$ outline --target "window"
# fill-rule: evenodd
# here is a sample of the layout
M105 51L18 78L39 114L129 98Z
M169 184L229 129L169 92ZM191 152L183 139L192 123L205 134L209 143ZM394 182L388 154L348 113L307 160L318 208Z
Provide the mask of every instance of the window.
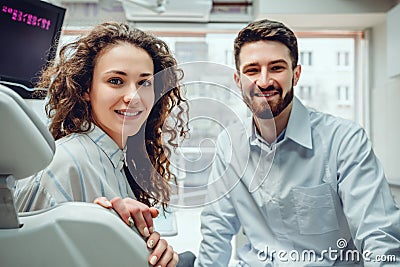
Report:
M208 53L209 49L207 43L203 41L179 41L175 42L175 55L177 59L180 63L192 62L195 61L208 60ZM194 54L193 51L197 51Z
M360 114L360 106L364 105L358 101L363 101L362 97L365 92L360 92L361 90L355 79L357 75L354 66L357 66L356 49L361 49L359 46L360 38L358 35L338 36L321 35L320 37L314 37L318 34L308 35L304 33L299 35L298 40L299 50L303 52L303 59L301 59L301 53L299 53L299 60L307 61L309 54L305 53L312 50L312 67L304 66L299 81L294 90L297 97L305 104L310 107L320 111L336 115L350 120L354 120L363 125L363 121L364 115ZM339 85L347 86L349 89L336 89ZM311 85L311 89L307 88ZM339 63L343 65L338 66Z
M301 51L300 54L300 64L304 66L312 66L313 64L312 59L313 53L310 51Z
M351 104L351 94L349 86L345 85L339 85L341 86L337 86L337 100L338 104L344 104L346 105Z
M233 50L227 50L229 49L225 50L225 64L229 66L233 66L235 65L234 56Z
M299 86L299 98L302 100L308 101L312 100L312 87L309 85L303 85Z
M341 51L337 52L337 62L336 60L337 66L342 66L346 67L350 66L350 56L349 52L345 51Z

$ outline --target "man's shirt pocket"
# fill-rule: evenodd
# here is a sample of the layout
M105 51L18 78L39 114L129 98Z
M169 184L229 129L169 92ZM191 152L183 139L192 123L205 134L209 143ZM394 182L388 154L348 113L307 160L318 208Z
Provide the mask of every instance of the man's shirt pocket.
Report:
M307 235L322 234L338 230L339 228L332 192L329 184L322 184L312 187L296 187L292 189L292 199L295 210L296 219L298 224L300 234Z

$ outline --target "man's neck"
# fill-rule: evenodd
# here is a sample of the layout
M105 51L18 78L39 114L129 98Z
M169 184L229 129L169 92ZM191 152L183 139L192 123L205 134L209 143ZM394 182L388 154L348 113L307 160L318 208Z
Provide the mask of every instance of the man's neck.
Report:
M273 143L276 139L282 132L287 126L292 108L293 102L293 100L280 114L272 119L261 119L253 116L254 122L258 131L265 141L266 140L269 144Z

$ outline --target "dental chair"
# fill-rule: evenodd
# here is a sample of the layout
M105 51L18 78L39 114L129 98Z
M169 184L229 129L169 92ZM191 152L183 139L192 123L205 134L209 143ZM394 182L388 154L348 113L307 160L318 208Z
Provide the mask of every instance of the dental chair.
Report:
M51 266L116 266L120 267L125 266L148 266L147 259L149 255L145 242L139 234L130 228L113 212L94 204L73 202L61 204L46 210L24 213L17 213L13 199L13 190L15 181L31 175L43 169L51 162L55 149L55 142L46 127L18 94L4 86L0 84L0 266L9 267L38 266L42 267Z

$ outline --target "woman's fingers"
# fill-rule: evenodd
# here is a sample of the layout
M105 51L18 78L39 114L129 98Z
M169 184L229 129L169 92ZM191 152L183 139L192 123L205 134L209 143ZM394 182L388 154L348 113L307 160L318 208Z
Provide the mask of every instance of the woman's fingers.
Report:
M156 218L159 214L159 210L157 208L151 207L149 208L152 218Z
M153 249L157 244L160 239L160 234L157 232L153 232L148 239L146 243L148 248Z
M173 267L177 266L177 265L179 261L179 257L177 253L175 251L173 257L173 259L165 266L169 267Z
M159 212L156 208L152 207L150 208L146 205L136 200L129 198L121 199L120 197L116 197L109 201L104 197L99 197L94 200L94 203L98 204L106 208L112 208L118 213L121 218L128 226L132 227L135 225L141 235L147 238L150 234L154 232L153 218L157 217Z
M94 203L99 205L103 207L108 209L112 208L112 205L108 199L104 197L99 197L94 200Z
M150 264L158 266L163 266L161 267L170 266L175 267L178 262L179 258L177 254L176 254L171 246L169 246L165 240L161 239L158 243L156 247L153 252L150 256Z
M123 201L125 202L134 221L136 226L141 234L145 237L147 237L154 231L153 222L152 216L150 212L150 208L146 205L131 198L125 198Z
M128 226L132 227L133 225L132 217L128 208L124 202L120 197L115 197L110 201L112 205L112 208L118 213L121 218Z
M146 244L148 248L153 249L153 251L150 255L148 260L150 264L154 266L171 267L175 267L179 260L178 254L174 252L172 247L168 245L167 241L160 239L160 234L153 231L153 218L156 218L159 214L158 208L150 207L150 209L147 205L130 198L121 199L120 197L115 197L110 201L104 197L99 197L94 200L94 203L100 205L105 208L113 208L119 215L124 222L131 227L135 226L144 237L148 237Z
M150 254L149 259L149 263L154 266L159 266L160 264L159 262L161 258L167 249L168 248L168 244L166 240L162 239L158 241L158 242L155 246L152 253Z

